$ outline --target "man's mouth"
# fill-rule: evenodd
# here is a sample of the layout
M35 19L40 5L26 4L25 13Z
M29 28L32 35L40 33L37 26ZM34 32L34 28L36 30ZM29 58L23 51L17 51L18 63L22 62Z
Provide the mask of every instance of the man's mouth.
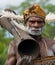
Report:
M38 32L40 30L31 30L34 32Z

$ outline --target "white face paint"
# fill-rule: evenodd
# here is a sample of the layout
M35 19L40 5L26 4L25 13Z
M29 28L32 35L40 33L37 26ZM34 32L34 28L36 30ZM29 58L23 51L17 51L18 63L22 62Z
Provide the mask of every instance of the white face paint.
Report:
M34 35L36 36L41 35L42 31L42 28L33 28L28 26L27 25L26 30L29 34Z

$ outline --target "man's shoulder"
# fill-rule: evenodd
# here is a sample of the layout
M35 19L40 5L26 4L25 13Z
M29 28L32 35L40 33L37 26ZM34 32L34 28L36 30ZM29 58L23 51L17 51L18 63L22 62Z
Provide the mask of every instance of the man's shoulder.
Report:
M46 42L48 44L55 44L55 40L48 38L43 38Z

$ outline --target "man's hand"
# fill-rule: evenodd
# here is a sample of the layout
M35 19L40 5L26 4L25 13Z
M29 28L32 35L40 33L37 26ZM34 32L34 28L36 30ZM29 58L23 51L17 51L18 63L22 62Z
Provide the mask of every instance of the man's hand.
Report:
M19 62L18 60L18 65L34 65L34 63L32 61L32 56L24 56Z

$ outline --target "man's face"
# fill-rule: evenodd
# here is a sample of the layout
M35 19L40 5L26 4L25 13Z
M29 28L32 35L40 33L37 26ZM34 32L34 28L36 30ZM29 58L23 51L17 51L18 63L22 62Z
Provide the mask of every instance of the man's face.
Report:
M31 17L27 20L26 25L26 30L29 34L33 35L37 35L35 36L40 35L41 35L44 24L44 23L43 19L35 17Z

